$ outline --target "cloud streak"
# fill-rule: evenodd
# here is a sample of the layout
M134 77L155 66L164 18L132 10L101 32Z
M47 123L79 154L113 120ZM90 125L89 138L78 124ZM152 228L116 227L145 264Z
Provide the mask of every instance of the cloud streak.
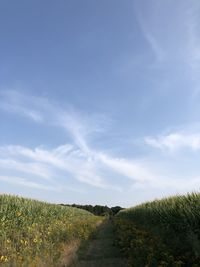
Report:
M153 52L155 56L156 61L158 62L162 62L165 58L165 54L163 49L160 44L158 40L152 32L152 30L148 27L152 24L147 23L146 19L142 13L141 10L137 9L136 10L136 17L139 25L142 31L146 41L150 47Z
M45 185L31 181L29 181L26 179L21 177L11 176L0 176L0 181L5 182L10 184L19 186L28 187L34 189L46 190L49 191L60 192L62 191L61 187L57 186L50 186L45 184Z
M175 152L185 148L192 149L190 150L196 151L200 150L200 133L191 134L185 133L173 132L175 133L170 133L165 135L161 135L157 137L146 137L145 140L146 144L150 145L150 146L164 150L170 151L171 152Z
M72 140L72 144L65 144L52 149L46 149L39 147L32 149L21 146L13 146L11 145L0 147L0 163L5 168L15 170L24 173L34 174L43 178L55 178L59 174L63 176L68 174L76 180L96 187L120 190L120 186L114 186L108 182L109 178L104 174L108 171L114 174L118 174L125 178L133 181L142 182L153 179L153 175L136 161L122 158L117 158L95 149L89 145L89 140L92 134L100 131L101 127L95 120L95 116L87 118L86 116L80 116L79 113L71 110L64 110L44 99L22 95L12 91L5 94L6 105L15 107L10 112L15 112L19 115L30 114L29 110L40 113L41 120L36 120L31 116L26 116L36 123L50 124L53 127L60 127L70 135ZM104 116L97 116L98 119L101 118L104 124ZM47 115L52 120L46 120Z
M117 157L103 151L95 149L90 143L90 139L93 134L99 133L101 129L98 118L101 118L104 125L105 121L104 116L92 117L84 115L82 116L73 109L62 109L56 105L51 103L45 99L17 94L17 101L13 102L13 97L16 93L11 92L5 94L6 105L15 105L11 111L18 115L24 116L24 113L29 114L29 109L40 114L41 120L36 120L31 116L25 116L35 123L60 128L67 134L71 136L71 143L63 144L52 149L42 146L38 146L31 148L20 145L5 145L0 147L0 168L6 172L13 172L17 175L1 175L0 180L13 184L30 187L34 189L42 189L51 191L54 187L56 191L67 189L72 179L76 185L86 185L104 190L112 190L121 192L127 189L126 181L135 188L162 188L166 187L171 188L179 188L180 179L167 177L163 168L158 172L148 161L148 159L138 160L130 158ZM153 147L166 150L173 151L173 152L186 147L195 150L200 150L200 135L196 134L190 134L184 135L183 132L177 132L155 137L149 137L145 138L145 143ZM197 175L184 184L188 186L196 184L199 179ZM121 183L115 182L115 176L121 177ZM23 178L27 174L27 179ZM39 179L40 183L35 181Z
M199 17L200 7L199 1L193 0L189 2L178 1L175 5L173 1L167 1L161 4L159 1L150 1L145 5L142 3L138 4L135 8L136 15L138 22L140 28L147 43L154 53L155 57L155 63L160 67L166 65L166 66L174 69L180 67L189 73L191 80L198 81L198 73L200 61L200 33L199 29L200 21ZM171 11L173 6L173 12Z

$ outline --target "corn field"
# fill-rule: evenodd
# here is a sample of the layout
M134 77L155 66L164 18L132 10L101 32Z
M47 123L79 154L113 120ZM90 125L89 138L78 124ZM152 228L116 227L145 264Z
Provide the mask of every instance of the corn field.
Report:
M120 212L115 221L115 225L118 237L118 243L124 251L129 257L129 262L130 266L153 266L180 266L195 267L200 266L200 194L198 193L187 194L187 195L171 197L160 200L156 200L152 202L148 202Z
M65 207L59 205L49 204L43 202L6 195L0 195L0 266L28 267L61 266L63 252L66 252L66 248L75 241L79 242L88 238L89 236L94 230L97 224L101 219L86 211L75 208Z

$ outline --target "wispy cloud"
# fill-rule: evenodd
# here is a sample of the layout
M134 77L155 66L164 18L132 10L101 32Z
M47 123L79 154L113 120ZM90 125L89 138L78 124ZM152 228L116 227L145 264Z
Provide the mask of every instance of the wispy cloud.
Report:
M149 45L153 52L155 56L156 61L158 62L162 62L165 58L165 53L157 38L156 38L152 32L149 27L150 26L144 17L141 13L139 9L137 9L136 14L137 19L141 29L145 38L145 39Z
M30 110L39 112L42 120L36 120L30 116L26 116L35 123L62 128L67 134L71 136L71 143L63 144L52 149L40 145L33 148L27 147L20 145L5 145L0 147L0 163L1 169L9 172L16 173L16 175L1 175L0 180L10 183L34 188L50 190L55 186L56 190L61 190L61 188L68 188L70 178L77 184L83 184L105 190L123 191L126 187L126 183L115 183L115 176L120 177L131 184L136 188L143 188L147 187L156 188L160 188L169 187L173 184L175 188L178 187L180 180L175 177L168 178L164 169L157 171L148 161L148 159L143 160L121 157L116 157L109 153L100 150L90 145L91 137L98 132L102 132L98 118L102 118L102 126L105 122L105 117L100 115L91 117L84 115L72 109L62 109L56 105L45 99L22 95L18 94L18 101L12 103L12 93L6 95L6 104L16 107L11 111L19 115L24 115L24 110ZM194 150L200 150L200 135L196 134L185 134L181 131L163 135L156 137L148 137L144 140L147 144L157 148L166 149L170 151L175 151L184 147L188 147ZM191 177L186 185L196 185L198 179L198 175L193 178ZM23 108L23 112L18 108L19 104ZM35 182L39 179L42 183ZM29 99L28 106L26 100ZM27 179L23 178L25 174ZM50 120L45 118L51 118Z
M200 60L200 33L199 29L200 21L199 15L200 9L199 1L193 0L189 2L179 1L175 3L171 0L163 3L156 1L150 1L145 5L142 3L138 4L135 9L138 24L142 32L145 39L154 53L157 63L170 64L173 69L181 66L183 68L189 72L192 78L197 78L197 72L199 68ZM173 6L173 12L171 11Z
M100 152L98 156L101 161L101 162L113 170L113 171L131 179L136 182L143 183L150 181L151 183L156 182L156 177L151 172L145 165L146 164L139 163L138 161L129 159L119 158L115 158L105 154L101 153Z
M162 135L155 137L146 137L145 140L146 144L150 145L150 146L164 150L167 150L171 152L174 152L184 148L188 148L194 151L200 150L200 133L194 133L192 134L188 133L175 132L164 135Z
M10 111L23 116L25 111L28 115L30 110L37 111L43 119L38 121L29 115L28 117L37 123L49 124L53 127L60 127L71 136L72 143L59 146L53 149L45 149L40 146L33 149L22 146L15 146L9 145L0 147L0 162L4 168L11 169L25 173L30 173L45 178L54 178L59 175L69 175L78 181L94 186L106 189L107 188L120 190L120 186L109 184L106 174L106 170L120 175L125 178L140 182L153 179L153 175L137 162L131 159L119 158L114 157L104 152L97 150L89 144L92 134L103 130L99 122L100 121L105 125L105 116L99 115L90 117L82 116L73 109L64 110L46 100L39 98L23 95L12 91L5 94L6 104L15 107ZM17 94L17 101L12 102ZM52 120L46 120L47 115Z
M0 105L0 109L4 110L10 113L18 114L25 117L29 118L35 121L36 122L41 122L43 121L43 117L41 113L36 109L34 109L33 104L35 99L32 97L29 98L21 94L16 91L10 90L8 90L4 91L4 90L0 92L0 99L1 97Z
M15 170L24 173L34 174L41 177L45 178L49 177L50 178L58 179L60 175L64 177L70 174L76 179L82 182L87 183L94 186L101 187L105 186L102 180L96 173L92 162L88 162L87 157L82 155L80 150L72 149L70 145L65 145L52 150L38 148L32 149L26 147L18 146L9 146L0 148L1 153L1 157L5 157L7 159L0 159L0 165L5 169Z
M187 11L187 17L186 24L187 28L186 28L188 36L188 49L187 53L188 59L190 63L192 68L195 69L199 66L200 60L200 38L199 34L200 34L199 28L200 20L199 15L200 9L200 5L198 1L191 1L194 2L190 6Z
M36 175L45 179L50 180L52 175L52 174L46 167L39 163L33 162L24 162L19 160L11 159L13 158L2 159L1 157L0 162L0 164L1 170L6 169L10 169L21 172L25 172L24 173Z
M90 153L89 155L80 149L74 148L70 145L63 145L51 150L39 148L31 149L26 147L9 145L9 146L0 147L0 165L4 169L13 170L22 173L26 173L38 176L51 181L51 178L59 179L57 176L67 177L69 175L78 181L94 186L106 189L107 188L120 190L119 186L107 183L107 177L104 172L107 170L120 175L125 178L142 183L153 180L153 175L141 164L133 160L113 157L107 154L90 149Z
M58 186L52 185L54 186L51 186L44 184L37 183L32 181L28 181L27 179L19 177L13 176L0 176L0 181L2 181L10 184L19 186L28 187L33 189L37 189L51 191L59 192L62 191L62 188Z
M24 116L32 120L37 123L41 123L55 127L60 127L70 134L75 145L76 145L82 149L85 152L89 153L89 148L87 144L87 138L92 136L92 135L100 132L104 132L106 128L110 121L107 117L102 114L89 114L75 110L70 104L63 108L55 102L50 102L47 98L37 97L31 95L27 95L13 90L0 91L0 108L8 112L13 113L20 116Z

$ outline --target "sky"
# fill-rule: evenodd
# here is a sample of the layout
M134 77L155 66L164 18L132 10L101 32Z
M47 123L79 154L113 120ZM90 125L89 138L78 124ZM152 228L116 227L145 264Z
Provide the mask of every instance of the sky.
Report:
M199 190L200 184L200 48L200 0L169 0L165 1L155 0L103 0L99 1L87 0L61 0L57 1L49 0L0 0L0 193L13 194L55 203L99 204L101 205L130 207L143 202L167 196Z

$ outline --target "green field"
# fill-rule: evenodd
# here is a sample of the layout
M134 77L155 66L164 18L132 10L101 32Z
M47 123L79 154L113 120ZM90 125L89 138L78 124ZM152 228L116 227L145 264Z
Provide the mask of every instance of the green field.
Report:
M200 266L200 194L195 193L182 196L177 196L145 203L129 209L119 212L115 220L116 235L118 236L117 242L129 259L129 266L142 267L146 266L150 267L179 266L195 267Z
M182 196L177 196L149 202L121 211L110 220L99 216L95 216L87 211L75 208L51 204L23 198L5 195L0 195L0 266L11 267L59 267L70 266L72 261L73 266L84 267L92 266L104 267L108 266L125 267L200 267L200 194L195 193ZM120 247L122 254L119 252Z
M28 267L27 266L33 267L48 266L46 267L65 266L74 251L79 245L81 241L87 239L97 226L102 220L102 217L97 217L86 211L70 207L65 207L58 205L49 204L37 201L13 196L1 195L0 198L0 266Z

